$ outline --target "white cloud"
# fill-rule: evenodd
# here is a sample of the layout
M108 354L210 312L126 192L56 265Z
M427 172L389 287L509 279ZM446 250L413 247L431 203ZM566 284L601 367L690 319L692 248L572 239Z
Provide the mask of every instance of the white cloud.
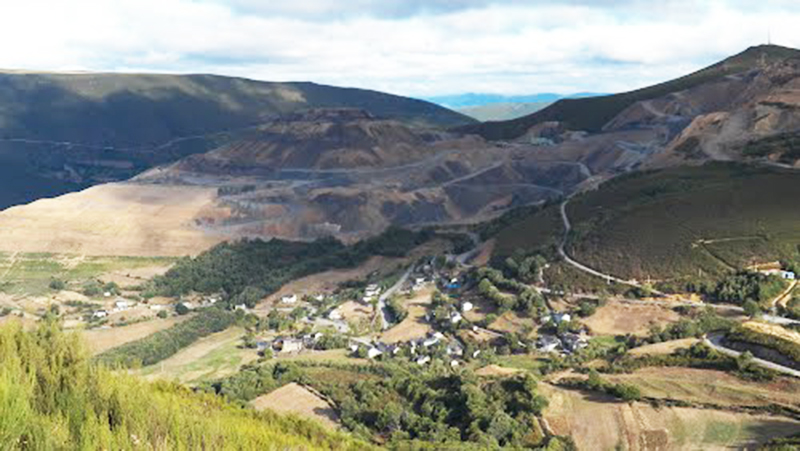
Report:
M776 43L800 47L800 36L793 32L800 17L800 8L790 1L764 0L755 6L742 0L696 2L687 0L653 1L501 1L481 0L445 1L355 0L351 2L328 0L258 1L254 0L26 0L0 5L0 67L14 68L209 72L272 80L308 80L323 83L370 88L411 95L429 95L466 92L532 93L537 92L620 91L675 77L765 40L769 29Z

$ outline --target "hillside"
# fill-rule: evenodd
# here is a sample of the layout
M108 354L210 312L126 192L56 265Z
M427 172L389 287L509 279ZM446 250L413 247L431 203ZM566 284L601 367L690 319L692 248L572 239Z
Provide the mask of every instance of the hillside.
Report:
M485 105L462 107L457 109L457 111L478 120L483 122L492 121L510 120L525 116L537 112L551 104L551 102L532 102L528 103L494 103Z
M56 324L46 323L27 333L13 323L0 326L0 367L0 409L3 413L0 423L0 440L6 449L335 449L370 449L369 445L342 434L329 431L320 425L292 417L283 417L270 412L257 412L232 405L215 396L193 392L179 385L165 382L150 384L135 377L113 373L90 362L77 337L62 333Z
M800 217L794 196L786 194L800 191L800 174L790 171L719 163L702 166L633 173L606 182L599 189L575 196L566 207L573 229L567 249L573 258L593 268L624 278L663 280L701 275L716 276L757 263L779 260L797 260L800 241ZM508 255L518 248L535 249L554 245L563 232L556 208L549 208L512 225L499 234L498 249Z
M563 99L542 110L528 116L513 120L465 126L459 129L467 133L475 133L492 140L508 140L517 138L523 135L532 127L541 123L555 121L564 123L568 129L592 132L600 132L609 121L636 102L657 98L723 79L730 75L742 73L772 63L800 56L800 51L794 49L772 45L763 45L749 48L745 51L706 68L680 78L645 88L619 94L577 99Z
M573 189L590 175L582 164L571 162L566 156L555 161L546 150L529 146L500 146L475 137L412 127L397 121L382 119L358 109L315 109L300 113L291 113L266 122L214 150L146 171L128 182L105 184L52 199L44 199L0 212L0 229L4 230L0 250L101 255L174 256L198 253L224 239L255 236L307 239L331 235L350 241L379 233L391 225L416 227L434 224L470 222L492 217L508 208L549 200Z
M0 103L4 106L0 114L0 166L5 176L0 193L0 208L66 192L103 182L124 180L154 166L171 162L187 155L211 150L228 141L238 133L277 115L313 108L336 107L362 108L377 116L396 120L412 125L444 128L472 123L473 119L427 102L367 90L331 87L312 83L275 83L210 75L102 74L75 74L0 72Z

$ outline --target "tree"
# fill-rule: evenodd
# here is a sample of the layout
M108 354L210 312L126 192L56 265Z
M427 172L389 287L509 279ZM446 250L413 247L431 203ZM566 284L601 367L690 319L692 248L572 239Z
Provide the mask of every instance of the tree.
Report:
M747 300L743 305L743 309L746 315L752 318L758 316L761 312L759 305L755 301L751 300Z
M177 314L180 315L185 315L189 313L190 309L183 303L178 303L175 308Z
M168 313L164 310L162 310L158 312L156 316L159 318L164 319L168 317Z
M52 278L49 284L49 288L56 291L60 291L64 289L65 289L66 285L64 281L56 278Z

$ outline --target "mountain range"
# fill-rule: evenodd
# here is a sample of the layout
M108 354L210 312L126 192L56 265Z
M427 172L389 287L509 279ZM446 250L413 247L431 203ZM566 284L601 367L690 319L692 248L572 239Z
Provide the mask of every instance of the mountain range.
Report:
M412 125L447 127L475 123L473 119L427 102L366 90L333 87L309 83L274 83L210 75L178 75L87 73L70 74L0 71L0 177L3 181L0 209L44 197L49 197L100 183L125 180L151 167L171 162L188 155L210 150L228 141L238 133L278 115L311 108L340 107L364 108L376 114Z
M375 234L390 225L417 227L433 224L462 224L488 219L516 206L547 202L630 170L700 164L706 161L757 161L774 165L797 166L798 156L793 144L800 121L800 61L796 49L760 45L693 74L648 88L610 96L560 100L539 112L516 120L481 124L432 104L369 92L305 85L261 84L226 78L133 77L136 82L119 91L142 91L164 100L145 88L150 83L189 83L177 89L209 93L209 82L227 94L198 110L207 130L227 130L215 134L174 140L161 146L131 149L109 148L87 150L65 144L32 154L47 155L54 172L39 170L36 176L76 183L94 183L137 175L128 182L103 185L85 191L0 212L0 227L12 231L14 247L31 251L174 255L197 252L220 240L245 236L308 239L331 234L350 241ZM151 124L138 142L121 131L120 136L86 127L90 142L105 145L147 145L177 134L203 132L181 126L190 116L172 118L162 109L160 122L150 116L160 101L150 99L142 125ZM225 106L244 112L218 123L213 120ZM55 139L77 139L77 132L66 127L50 134ZM253 88L270 107L262 110L244 93ZM109 106L118 118L135 109ZM81 78L81 90L93 86ZM107 86L96 94L110 95ZM96 213L91 227L85 222ZM125 79L100 77L104 81Z

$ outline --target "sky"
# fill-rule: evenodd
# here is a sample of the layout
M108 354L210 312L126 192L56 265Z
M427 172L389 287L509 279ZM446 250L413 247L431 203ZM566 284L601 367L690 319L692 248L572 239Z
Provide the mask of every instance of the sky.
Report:
M212 73L275 81L304 81L365 88L418 97L474 92L504 94L619 92L674 78L771 39L779 45L800 47L800 33L795 32L800 19L800 3L796 0L564 0L118 0L2 0L0 10L0 68L8 69L194 73Z

